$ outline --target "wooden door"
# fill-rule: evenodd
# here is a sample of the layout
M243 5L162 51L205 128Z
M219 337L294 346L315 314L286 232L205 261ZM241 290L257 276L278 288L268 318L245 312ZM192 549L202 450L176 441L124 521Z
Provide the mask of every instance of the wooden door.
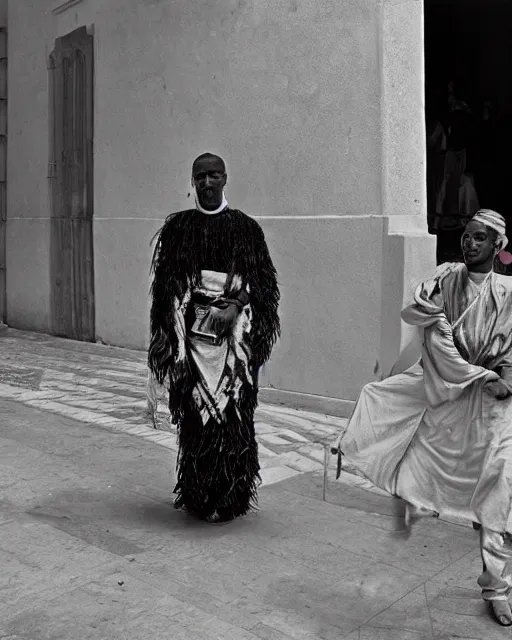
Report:
M55 49L50 58L52 132L49 174L51 181L52 210L50 252L51 301L52 333L59 336L91 342L95 337L94 271L93 248L93 61L93 38L84 27L56 40Z

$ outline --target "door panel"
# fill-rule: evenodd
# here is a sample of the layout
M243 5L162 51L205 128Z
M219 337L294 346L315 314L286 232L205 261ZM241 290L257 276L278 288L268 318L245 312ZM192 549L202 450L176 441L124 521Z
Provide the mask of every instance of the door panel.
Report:
M58 40L51 57L52 63L53 139L50 172L52 188L51 255L52 331L55 335L92 342L95 338L93 234L93 40L84 27Z

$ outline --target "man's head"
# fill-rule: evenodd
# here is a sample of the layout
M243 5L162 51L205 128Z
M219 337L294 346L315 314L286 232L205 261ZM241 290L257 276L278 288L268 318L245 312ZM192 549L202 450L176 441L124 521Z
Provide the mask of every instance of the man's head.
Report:
M196 190L197 197L200 205L207 210L213 211L221 205L223 198L223 191L227 181L226 169L224 161L220 157L210 153L204 153L195 160L192 167L192 183Z
M505 235L506 226L504 217L496 212L489 210L480 210L468 223L462 236L461 243L465 263L470 271L479 272L489 272L492 268L495 256L505 247L508 241Z

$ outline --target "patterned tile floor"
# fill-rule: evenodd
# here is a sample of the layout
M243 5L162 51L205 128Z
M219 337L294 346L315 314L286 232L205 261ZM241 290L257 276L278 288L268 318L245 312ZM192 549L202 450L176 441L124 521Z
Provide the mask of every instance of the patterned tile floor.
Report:
M56 338L43 334L24 332L6 328L0 331L0 397L109 429L128 433L154 441L158 445L177 451L176 434L165 405L161 403L158 413L158 430L154 429L152 421L147 413L146 390L147 371L144 352ZM256 415L256 429L259 446L263 484L272 484L304 472L323 473L325 447L334 440L347 421L340 418L296 410L282 406L260 405ZM362 478L343 472L339 481L364 487L374 492L381 493ZM335 475L335 457L329 456L328 477L333 480Z

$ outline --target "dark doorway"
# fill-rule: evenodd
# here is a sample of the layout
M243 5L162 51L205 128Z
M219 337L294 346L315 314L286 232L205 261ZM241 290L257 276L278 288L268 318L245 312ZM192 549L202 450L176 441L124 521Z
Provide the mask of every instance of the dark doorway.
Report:
M93 341L95 336L94 273L93 245L93 38L84 27L57 40L50 59L51 99L50 112L52 116L50 166L52 209L51 232L51 262L50 266L51 290L52 334L84 341Z
M512 141L512 54L512 3L505 0L425 0L425 43L428 211L429 231L437 235L437 263L461 259L460 239L465 223L478 207L494 209L506 217L508 227L512 230L511 224L509 186L510 152Z

